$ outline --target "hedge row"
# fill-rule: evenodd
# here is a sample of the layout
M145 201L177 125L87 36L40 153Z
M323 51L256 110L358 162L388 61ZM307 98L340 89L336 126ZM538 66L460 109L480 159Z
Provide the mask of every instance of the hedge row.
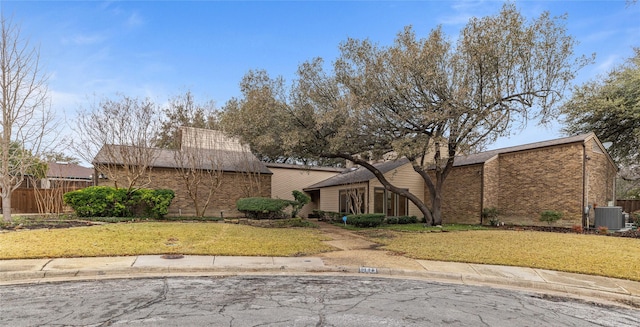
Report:
M175 195L172 190L164 190L138 189L129 191L125 189L105 186L93 186L82 189L66 193L63 197L64 202L72 208L79 217L145 217L160 218L168 213L168 208Z

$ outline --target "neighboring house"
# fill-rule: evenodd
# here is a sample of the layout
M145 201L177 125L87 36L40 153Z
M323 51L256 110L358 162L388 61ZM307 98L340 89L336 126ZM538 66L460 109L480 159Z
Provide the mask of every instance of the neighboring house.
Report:
M271 197L271 171L235 139L224 137L221 132L190 128L183 128L181 150L157 149L146 149L151 151L151 162L148 169L140 179L136 186L157 189L172 189L176 195L169 209L169 215L195 215L195 206L187 187L188 183L185 178L190 175L193 190L193 182L200 182L197 199L200 206L206 202L209 190L215 189L204 216L215 216L234 217L243 215L235 209L238 198L256 196ZM117 180L126 180L124 162L111 154L136 148L117 145L105 145L94 158L95 176L103 176L97 179L98 185L115 185ZM109 174L104 172L109 169Z
M59 162L55 163L52 162L47 164L48 168L47 173L45 178L41 179L40 184L43 189L59 188L60 187L70 189L78 189L87 187L93 185L93 178L94 170L91 168L87 168L76 164Z
M304 186L314 184L327 179L344 171L344 168L304 166L290 164L266 163L266 165L272 173L271 193L271 197L290 200L294 200L292 193L295 189L301 191ZM318 209L319 195L317 192L307 192L311 198L311 202L303 207L298 214L302 217L308 216L314 209Z
M498 209L501 222L526 225L540 224L540 213L545 210L563 211L564 218L555 224L563 226L582 225L588 224L583 214L588 207L605 206L615 199L615 181L617 167L594 133L488 151L466 156L456 157L453 169L444 182L442 212L444 223L488 223L482 219L482 209L494 207ZM363 168L357 168L304 188L307 193L315 194L318 201L317 207L322 210L346 213L356 211L371 213L380 212L390 216L409 215L422 216L418 209L405 198L385 190L371 172ZM376 164L393 185L408 190L429 204L430 198L425 183L405 158ZM594 210L589 210L589 223L593 224Z

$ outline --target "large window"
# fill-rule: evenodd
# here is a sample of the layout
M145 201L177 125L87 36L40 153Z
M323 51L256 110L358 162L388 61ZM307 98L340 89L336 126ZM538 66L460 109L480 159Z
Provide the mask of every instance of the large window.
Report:
M408 200L406 197L384 189L385 188L374 188L374 213L383 213L387 216L404 216L408 215Z
M342 214L358 214L365 213L365 188L354 188L352 189L339 190L339 212Z

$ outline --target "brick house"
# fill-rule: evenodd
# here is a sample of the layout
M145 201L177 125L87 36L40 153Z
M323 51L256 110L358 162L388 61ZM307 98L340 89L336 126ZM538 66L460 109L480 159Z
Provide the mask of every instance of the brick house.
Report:
M529 225L541 224L539 217L542 210L554 210L563 212L564 218L555 224L561 226L586 225L583 215L585 208L606 205L615 199L615 179L618 168L594 133L493 150L456 158L453 169L444 184L442 211L444 223L488 223L482 219L482 209L494 207L500 212L500 220L506 223ZM405 198L385 190L371 172L362 167L335 176L304 188L307 193L316 194L318 208L325 211L350 212L356 205L361 212L381 212L389 216L406 215L422 216L418 209ZM415 195L429 202L429 192L421 178L405 158L376 164L393 185L407 189ZM593 225L594 211L589 210L589 222Z
M243 215L236 210L236 202L239 198L256 196L271 197L271 171L249 151L236 140L225 136L221 132L191 128L183 128L181 135L182 144L179 150L161 149L145 149L150 162L136 186L157 189L171 189L176 193L169 210L169 216L192 216L196 214L194 202L194 183L198 182L197 200L201 207L208 197L208 190L215 189L204 216L214 216L235 217ZM127 177L124 156L114 154L140 151L136 148L118 145L104 145L93 160L97 185L121 186ZM187 189L191 184L192 194ZM184 178L190 178L190 182Z

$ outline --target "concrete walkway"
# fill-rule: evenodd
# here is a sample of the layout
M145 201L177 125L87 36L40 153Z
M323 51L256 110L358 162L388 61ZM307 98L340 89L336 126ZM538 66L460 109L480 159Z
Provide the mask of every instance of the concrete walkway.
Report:
M168 256L152 255L115 257L0 260L0 285L114 278L138 278L168 276L218 276L258 274L281 275L363 275L376 277L422 279L460 284L487 285L493 287L524 290L558 296L575 297L591 301L604 302L640 307L640 282L530 268L419 260L397 256L375 249L375 245L352 233L328 224L321 224L321 230L333 238L328 243L342 250L311 257L241 257L219 256Z

